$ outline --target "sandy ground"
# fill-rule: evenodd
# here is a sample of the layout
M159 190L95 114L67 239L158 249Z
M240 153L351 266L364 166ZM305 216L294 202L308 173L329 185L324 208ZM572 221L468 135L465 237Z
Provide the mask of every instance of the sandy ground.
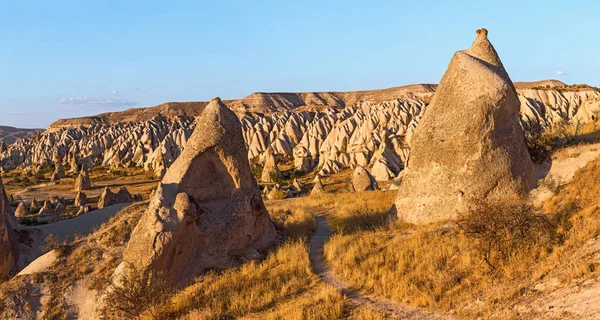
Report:
M65 220L50 224L35 226L22 226L20 230L24 231L28 231L30 236L33 240L31 247L22 246L18 262L19 270L23 269L31 263L46 263L41 261L33 261L39 258L42 252L41 248L44 244L47 237L51 234L55 235L60 239L65 239L72 242L76 235L85 236L91 234L94 230L107 221L130 203L123 203L114 205L101 209L89 212L80 216L71 219ZM32 268L39 268L32 266L28 266Z
M36 259L26 267L17 274L18 276L32 274L36 273L41 272L52 266L57 258L57 255L55 249L44 254Z
M540 165L535 165L534 172L536 183L541 179L550 178L555 180L561 185L569 183L573 178L575 172L600 155L600 143L594 144L585 144L563 149L557 152L553 155L552 160ZM532 190L530 196L534 204L538 205L553 196L553 192L542 186Z

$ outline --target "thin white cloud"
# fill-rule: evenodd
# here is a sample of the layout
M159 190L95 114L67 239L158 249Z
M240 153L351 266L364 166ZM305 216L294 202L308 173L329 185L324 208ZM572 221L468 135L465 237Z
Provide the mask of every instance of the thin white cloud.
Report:
M114 95L117 95L119 93L118 90L112 90L112 92L110 92Z
M100 98L96 98L84 96L78 97L65 97L58 100L59 104L72 105L77 105L100 106L113 106L118 107L129 106L133 106L137 105L137 102L122 99Z
M557 75L560 76L567 76L570 74L564 71L557 71Z

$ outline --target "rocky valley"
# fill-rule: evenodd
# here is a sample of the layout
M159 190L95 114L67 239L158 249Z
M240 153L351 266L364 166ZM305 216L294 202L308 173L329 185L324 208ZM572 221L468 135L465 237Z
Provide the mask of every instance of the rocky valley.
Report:
M345 92L255 93L235 101L215 98L207 102L168 102L156 106L54 121L46 131L14 135L0 146L0 319L533 319L594 319L600 314L597 295L600 291L600 219L598 179L600 175L600 89L586 85L569 85L557 80L513 83L485 29L479 29L470 48L455 52L439 84L417 84L378 90Z

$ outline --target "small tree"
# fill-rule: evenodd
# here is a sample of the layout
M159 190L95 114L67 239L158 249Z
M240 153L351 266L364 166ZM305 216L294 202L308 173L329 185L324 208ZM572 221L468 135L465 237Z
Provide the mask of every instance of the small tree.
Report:
M527 123L527 130L525 130L525 134L526 142L532 161L536 163L542 163L550 158L552 151L554 140L552 136L546 131L542 125L539 120L534 120Z
M573 144L578 136L579 136L582 125L581 121L578 119L574 119L570 121L564 120L559 123L557 127L559 135L562 139L562 145L567 146Z
M474 240L475 248L481 256L482 260L492 269L496 269L498 265L509 260L517 254L525 252L534 247L550 244L554 239L556 229L552 221L546 215L536 212L532 206L524 203L510 202L502 203L480 203L472 210L458 219L458 226L464 232L466 236Z
M101 310L101 315L103 319L141 319L143 316L148 315L155 319L159 310L166 305L169 299L174 292L174 288L162 273L154 271L149 268L144 270L136 269L132 267L126 267L124 273L120 280L120 284L111 283L107 289L106 302Z

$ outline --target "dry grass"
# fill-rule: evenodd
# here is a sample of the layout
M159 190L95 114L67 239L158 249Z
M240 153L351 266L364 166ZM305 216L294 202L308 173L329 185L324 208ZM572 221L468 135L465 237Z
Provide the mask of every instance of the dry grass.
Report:
M325 214L331 227L335 232L348 233L364 230L373 230L383 225L390 209L394 201L396 193L395 191L366 191L364 192L334 193L326 193L322 195L313 197L305 197L279 201L267 201L267 206L273 210L288 210L301 212L306 211L321 214Z
M239 268L225 271L221 273L215 272L210 272L198 278L196 283L174 297L172 309L167 311L165 318L175 318L198 312L209 314L211 319L226 319L237 318L248 314L265 311L272 308L278 303L292 298L305 292L316 285L317 278L310 270L307 246L301 241L294 241L285 244L269 255L265 261L259 263L253 262L244 265Z
M138 203L130 206L120 212L108 222L104 224L93 234L87 238L77 238L71 243L65 243L52 238L48 243L49 249L58 250L59 254L56 262L46 272L16 278L4 284L0 291L9 290L8 296L12 296L11 300L0 299L6 302L4 306L9 314L26 316L31 313L34 308L27 301L12 293L10 288L16 286L22 289L27 296L39 296L41 288L46 288L48 293L42 306L44 319L63 319L68 315L72 315L73 310L66 299L66 294L76 282L88 276L92 277L91 289L103 290L108 284L108 280L121 258L123 248L133 227L148 203ZM4 303L0 300L0 305Z
M548 222L552 225L553 241L531 241L532 245L520 246L493 268L484 263L477 246L478 240L470 237L454 225L443 225L424 227L405 227L391 230L381 228L355 233L339 233L334 235L326 245L325 254L335 273L361 291L412 305L427 307L443 313L452 313L468 317L507 317L518 316L511 306L521 298L535 294L535 284L548 277L558 278L563 283L588 277L596 277L600 259L589 256L598 253L597 239L600 235L600 208L597 203L600 195L600 158L580 170L570 184L556 190L557 195L544 206ZM339 219L350 215L341 212L352 212L356 215L370 216L379 212L376 207L371 211L363 209L363 200L352 201L346 198L345 210L330 207L331 222L342 225L338 229L349 228L343 224L349 222L351 227L357 219ZM355 211L349 210L354 205Z
M170 307L166 308L160 317L174 319L232 319L245 317L251 319L340 319L345 318L351 307L345 298L337 291L323 285L312 271L308 255L307 240L316 228L316 223L312 215L307 210L291 208L282 204L278 206L268 206L273 220L284 233L287 239L285 243L269 254L264 261L247 263L235 269L210 272L198 278L195 283L174 296Z

